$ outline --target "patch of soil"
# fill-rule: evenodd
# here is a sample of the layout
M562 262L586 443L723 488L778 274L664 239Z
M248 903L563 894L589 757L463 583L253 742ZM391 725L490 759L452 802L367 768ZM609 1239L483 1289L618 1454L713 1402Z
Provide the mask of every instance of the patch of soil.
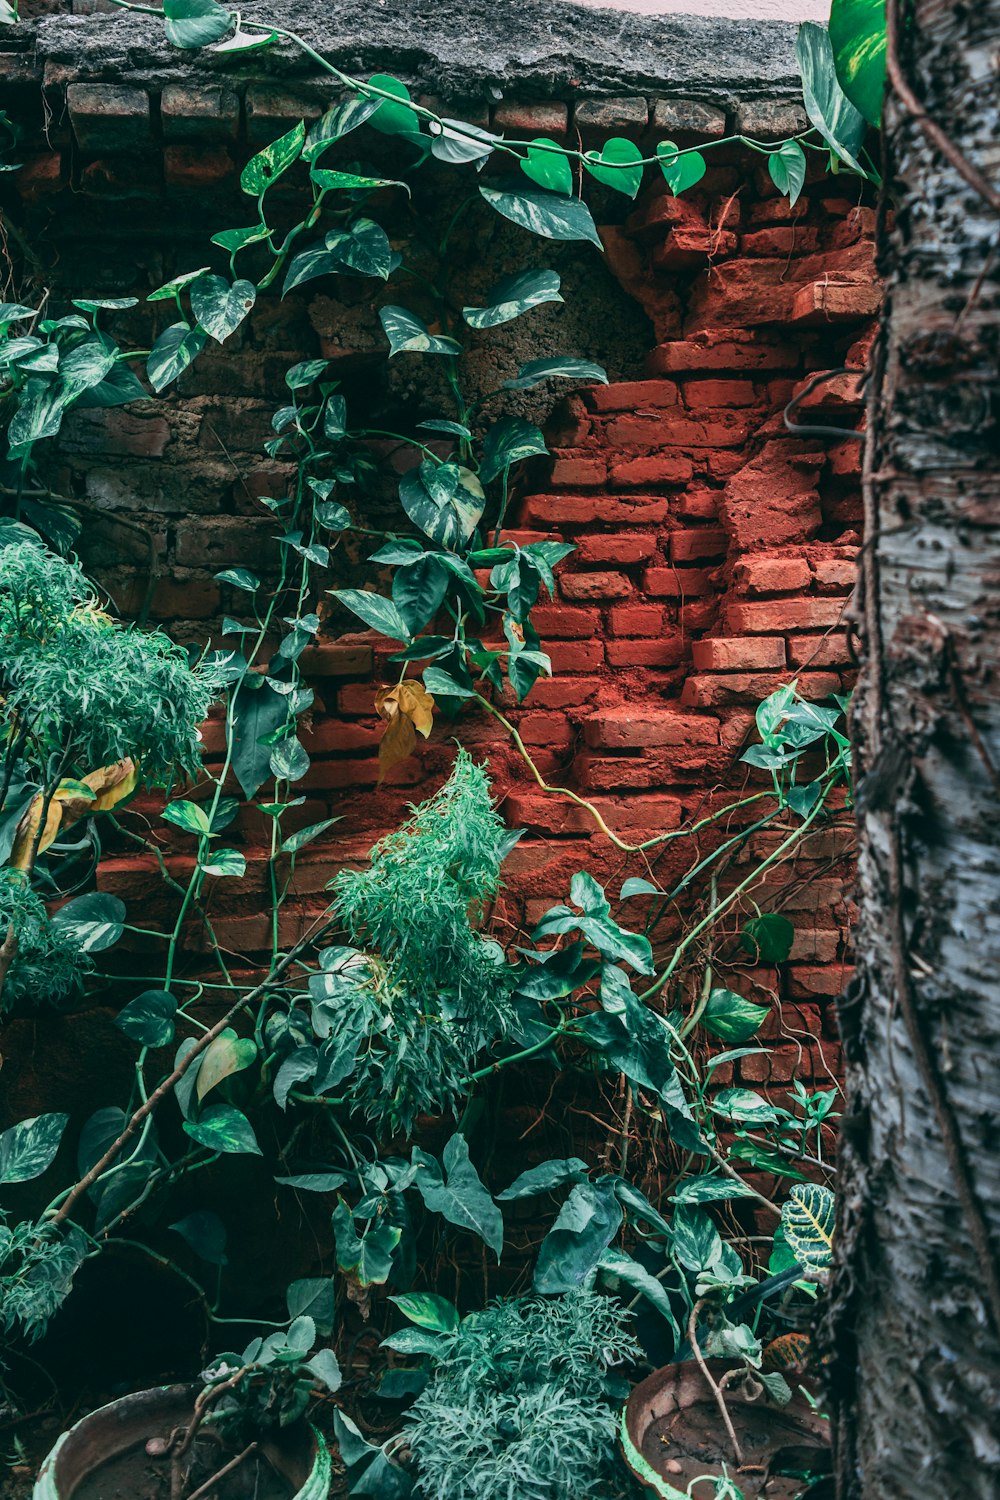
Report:
M96 1468L74 1491L73 1500L169 1500L171 1479L169 1462L148 1455L143 1444L139 1444ZM264 1454L256 1451L210 1489L213 1500L289 1500L294 1492L292 1485L273 1468ZM213 1444L206 1444L196 1457L185 1493L191 1494L205 1483L235 1455Z
M723 1459L728 1472L748 1500L794 1500L802 1493L806 1475L822 1472L828 1461L826 1451L815 1432L801 1420L801 1414L774 1406L752 1405L729 1398L729 1409L744 1458L742 1467L720 1445L720 1414L712 1397L652 1421L645 1434L641 1452L651 1467L682 1492L698 1476L723 1474ZM703 1485L696 1485L691 1489L692 1500L708 1500L715 1493L713 1480L706 1479Z

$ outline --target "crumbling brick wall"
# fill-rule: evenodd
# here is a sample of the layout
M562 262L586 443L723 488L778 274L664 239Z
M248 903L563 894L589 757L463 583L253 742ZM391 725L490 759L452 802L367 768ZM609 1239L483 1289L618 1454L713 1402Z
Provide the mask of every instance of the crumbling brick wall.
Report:
M705 813L760 777L739 764L759 700L794 675L804 695L821 699L851 686L845 617L860 539L859 446L853 439L792 434L783 409L817 372L849 368L802 400L795 420L854 428L878 293L872 264L872 211L833 177L813 180L794 209L778 196L756 156L723 147L699 186L679 201L650 181L634 207L612 194L597 195L607 270L591 250L535 246L580 292L569 322L551 329L574 339L571 351L607 361L613 382L546 405L551 461L527 470L516 506L521 539L569 539L578 549L558 569L558 595L535 612L555 670L511 716L543 776L593 799L611 827L637 841ZM244 335L196 365L167 399L119 411L81 413L68 425L49 479L85 505L84 559L127 613L151 601L152 615L185 639L206 639L235 604L212 574L242 562L265 572L274 526L256 500L288 479L261 451L289 363L323 352L355 393L384 368L371 296L317 283L309 295L260 305ZM49 56L12 49L6 63L25 100L46 101L14 185L16 220L57 249L53 295L146 292L177 271L203 263L208 235L228 222L239 166L261 144L322 107L320 87L246 76L178 81L145 61L118 82L82 75L62 49ZM470 714L436 729L428 745L376 787L378 726L372 703L391 648L334 613L303 662L318 695L307 747L313 762L288 827L339 816L332 834L300 855L281 937L291 939L323 902L326 883L445 774L456 737L489 760L508 820L528 832L509 859L502 917L511 932L566 895L571 874L586 867L611 886L639 867L616 851L581 808L541 790L496 723ZM841 828L816 835L782 876L781 906L797 924L792 960L780 973L734 961L731 986L778 994L770 1057L740 1060L741 1082L825 1079L839 1069L832 1010L849 965L850 832ZM497 129L593 144L614 133L651 144L668 133L683 144L737 129L774 139L804 122L788 95L687 100L673 95L582 98L571 92L463 110ZM263 819L249 808L232 832L248 853L248 880L219 893L212 913L221 942L237 955L265 943ZM105 858L98 881L153 921L168 902L153 865L122 847ZM691 845L679 839L649 865L665 881L692 862ZM397 374L371 398L398 412L412 392ZM466 250L503 270L507 238L486 250L472 230ZM761 832L742 855L743 864L773 847L778 835ZM221 725L206 726L206 759L220 763ZM470 379L486 379L494 367L472 355ZM149 309L137 310L135 337L149 336ZM353 583L364 552L348 558ZM764 910L773 888L754 893ZM157 817L149 798L135 809Z

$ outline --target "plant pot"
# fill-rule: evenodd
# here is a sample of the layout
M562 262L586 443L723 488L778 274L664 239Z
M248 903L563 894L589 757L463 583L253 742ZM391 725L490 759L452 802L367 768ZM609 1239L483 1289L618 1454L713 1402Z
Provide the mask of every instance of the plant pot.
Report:
M165 1435L189 1418L198 1386L176 1385L134 1393L102 1407L81 1419L60 1437L42 1465L33 1492L33 1500L74 1500L85 1481L106 1463L134 1452L143 1453L148 1438ZM304 1422L280 1434L275 1440L262 1442L259 1450L281 1477L294 1488L289 1500L326 1500L331 1482L331 1460L324 1438L315 1428ZM110 1494L101 1500L113 1500Z
M726 1390L726 1402L744 1454L745 1466L739 1469L716 1400L694 1360L661 1368L635 1387L622 1414L620 1440L627 1466L648 1489L665 1500L689 1500L690 1481L700 1475L722 1476L725 1468L747 1500L793 1500L804 1488L803 1478L787 1477L776 1470L823 1472L829 1465L829 1426L798 1389L784 1408L762 1397L751 1403L736 1390ZM690 1500L708 1500L715 1490L708 1481L692 1490ZM723 1361L706 1362L716 1382L732 1367Z

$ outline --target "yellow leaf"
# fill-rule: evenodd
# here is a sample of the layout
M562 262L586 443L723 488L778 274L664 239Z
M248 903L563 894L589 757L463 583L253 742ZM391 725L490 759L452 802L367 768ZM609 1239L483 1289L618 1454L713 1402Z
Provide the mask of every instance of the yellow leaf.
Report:
M134 794L138 781L138 767L129 757L89 773L82 779L95 792L95 798L91 811L96 812L108 811Z
M23 870L29 867L41 820L44 796L38 792L32 800L18 824L9 862L12 868ZM51 800L46 813L45 827L38 845L38 853L42 852L54 842L61 824L64 806L57 799L58 793Z
M383 779L386 773L409 756L415 747L416 735L412 721L406 714L398 711L398 705L395 710L388 718L387 726L379 745L379 784Z
M212 1042L207 1049L197 1075L196 1090L197 1099L200 1103L208 1093L226 1078L248 1067L255 1059L257 1050L253 1040L239 1038L232 1029L226 1028Z
M435 700L419 681L403 681L396 690L401 711L411 720L416 730L426 739L429 735L433 726L433 709Z

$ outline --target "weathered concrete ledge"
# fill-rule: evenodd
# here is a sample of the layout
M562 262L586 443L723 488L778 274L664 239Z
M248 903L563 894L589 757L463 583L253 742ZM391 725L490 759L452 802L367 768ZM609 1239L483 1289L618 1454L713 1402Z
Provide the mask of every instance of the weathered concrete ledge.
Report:
M745 102L763 99L792 100L800 91L794 54L795 24L780 22L747 22L676 15L653 17L534 0L283 0L253 9L296 31L344 71L362 74L389 69L406 82L449 103L498 103L502 97L574 101L582 97L651 96L698 101L731 112ZM177 50L166 45L160 22L138 15L117 13L51 17L4 31L0 45L8 54L7 76L10 82L44 82L53 88L76 82L129 82L157 89L176 82L225 77L236 83L269 78L319 83L316 67L291 45L230 58Z

